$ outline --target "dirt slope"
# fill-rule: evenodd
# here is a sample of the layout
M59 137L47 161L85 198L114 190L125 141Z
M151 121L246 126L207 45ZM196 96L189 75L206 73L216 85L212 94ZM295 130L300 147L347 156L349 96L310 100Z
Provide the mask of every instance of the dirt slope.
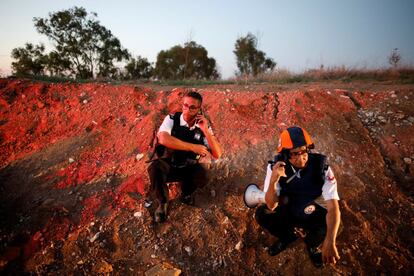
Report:
M213 177L210 185L196 192L196 207L183 206L177 199L172 202L168 221L161 225L153 224L151 217L153 206L145 209L143 196L149 191L146 169L150 145L156 130L165 115L180 108L180 100L186 89L153 87L115 86L104 84L48 84L17 80L0 79L0 242L0 273L8 275L27 272L37 274L96 274L137 275L159 271L164 266L187 275L270 275L370 274L413 274L414 244L413 240L414 114L414 85L320 83L301 85L212 86L201 89L204 100L205 113L212 122L214 131L225 151L223 158L211 164ZM245 207L242 198L244 187L252 182L262 185L267 161L272 157L280 130L291 125L301 125L309 131L315 142L317 151L327 155L338 180L344 229L338 239L341 261L334 267L314 268L306 255L303 241L299 241L277 257L269 257L265 249L274 239L257 227L253 217L254 211ZM179 190L177 185L171 185L171 197L176 198Z

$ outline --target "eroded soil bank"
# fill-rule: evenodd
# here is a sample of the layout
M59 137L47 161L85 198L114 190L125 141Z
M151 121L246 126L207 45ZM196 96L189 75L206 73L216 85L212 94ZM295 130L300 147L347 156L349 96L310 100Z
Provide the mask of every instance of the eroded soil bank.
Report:
M181 271L185 275L283 275L355 274L411 274L413 270L413 247L414 105L414 85L351 83L317 83L298 85L209 86L200 90L204 98L204 112L211 121L214 131L225 151L223 158L211 164L213 178L210 184L196 192L196 207L183 206L177 199L171 203L168 221L161 225L154 224L151 217L154 207L145 208L143 197L149 190L146 169L150 146L157 128L166 114L180 108L180 100L186 89L99 84L48 84L23 80L0 80L0 273L12 275L25 272L43 274L72 274L111 273L119 275L134 275L159 271L164 267ZM344 228L337 241L341 259L335 267L314 268L306 255L304 243L300 240L276 257L267 256L266 248L274 239L257 227L252 211L244 206L242 195L245 186L252 182L263 184L266 162L272 157L280 130L291 125L299 125L307 129L313 138L318 152L326 154L338 180ZM180 189L171 185L171 196L175 197Z

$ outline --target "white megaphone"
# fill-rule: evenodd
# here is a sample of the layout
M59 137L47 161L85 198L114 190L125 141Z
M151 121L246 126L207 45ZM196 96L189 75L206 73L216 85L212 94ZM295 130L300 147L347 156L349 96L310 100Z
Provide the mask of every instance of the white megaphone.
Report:
M259 187L255 184L251 183L253 184L249 184L245 189L244 194L244 201L245 205L249 208L253 208L257 206L260 203L265 203L265 193L259 189Z

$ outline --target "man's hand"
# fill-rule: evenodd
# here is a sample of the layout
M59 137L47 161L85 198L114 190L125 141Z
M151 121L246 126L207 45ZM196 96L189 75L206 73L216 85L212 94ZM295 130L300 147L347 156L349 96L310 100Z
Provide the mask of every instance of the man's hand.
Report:
M277 161L273 166L272 172L272 176L279 177L286 177L285 169L286 163L282 161Z
M206 156L209 152L206 146L197 144L192 144L191 151L192 151L197 154L201 155L202 157Z
M323 242L322 249L322 260L324 264L336 264L336 263L340 258L335 244L326 240Z
M206 135L208 131L208 124L207 120L202 114L198 114L196 117L197 126L201 129L204 134Z

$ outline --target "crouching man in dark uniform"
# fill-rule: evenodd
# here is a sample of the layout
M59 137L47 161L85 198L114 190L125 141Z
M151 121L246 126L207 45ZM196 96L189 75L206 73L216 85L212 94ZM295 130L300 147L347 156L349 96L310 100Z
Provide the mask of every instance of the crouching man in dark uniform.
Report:
M269 248L269 254L273 256L279 254L291 243L296 240L295 227L303 229L306 235L304 240L307 246L307 250L314 265L319 268L325 263L335 264L339 259L338 251L336 245L336 238L340 222L340 212L338 202L339 198L337 190L337 183L331 169L326 163L326 156L310 152L314 145L308 133L301 127L290 127L281 133L277 150L278 154L274 161L270 161L267 170L264 187L266 205L258 206L255 216L259 225L266 229L273 235L278 237L278 241Z
M198 92L187 92L183 99L182 112L178 112L173 115L167 115L159 129L157 134L159 146L156 149L159 158L153 161L148 168L149 177L152 186L155 191L158 202L158 207L155 213L155 222L162 222L166 220L168 205L168 192L167 181L181 181L182 185L181 201L186 204L193 205L194 201L193 193L198 186L204 186L208 181L208 173L206 168L198 162L200 157L210 154L213 158L218 159L223 154L219 144L201 111L202 97Z

